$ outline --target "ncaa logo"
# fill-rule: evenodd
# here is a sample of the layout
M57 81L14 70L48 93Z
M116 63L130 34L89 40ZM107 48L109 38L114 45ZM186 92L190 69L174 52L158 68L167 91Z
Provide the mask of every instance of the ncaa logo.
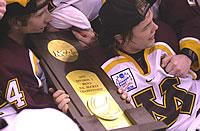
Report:
M116 74L111 75L111 77L113 81L118 88L122 88L127 91L127 92L132 90L136 88L137 88L134 77L133 76L129 68L126 69L121 71L116 73Z

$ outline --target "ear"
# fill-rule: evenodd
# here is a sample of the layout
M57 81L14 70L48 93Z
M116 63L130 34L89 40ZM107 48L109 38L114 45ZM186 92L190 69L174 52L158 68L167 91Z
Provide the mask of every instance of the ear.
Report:
M11 28L15 30L19 29L20 26L21 28L22 23L16 19L14 18L9 21L9 26L10 24Z
M114 36L115 40L121 44L122 44L124 40L123 39L122 35L118 34Z

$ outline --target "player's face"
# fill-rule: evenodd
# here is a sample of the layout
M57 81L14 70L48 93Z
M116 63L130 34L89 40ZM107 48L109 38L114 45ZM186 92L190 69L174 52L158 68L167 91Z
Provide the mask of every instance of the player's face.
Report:
M136 52L142 49L148 48L154 45L155 41L155 40L154 36L156 31L158 28L158 27L153 21L153 14L151 10L149 10L146 15L144 20L142 21L136 26L132 29L132 36L131 40L130 40L124 45L125 49L123 49L129 53Z
M26 26L22 26L21 29L22 32L25 33L36 33L43 32L44 30L44 29L51 20L51 17L47 7L48 7L47 5L45 6L37 11L38 12L34 13L28 21ZM43 0L41 1L45 2Z

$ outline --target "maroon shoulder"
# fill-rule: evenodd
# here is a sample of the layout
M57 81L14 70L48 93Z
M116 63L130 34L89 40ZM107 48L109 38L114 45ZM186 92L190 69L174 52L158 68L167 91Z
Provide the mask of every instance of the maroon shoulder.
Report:
M19 111L25 108L41 108L54 106L54 104L52 98L46 94L39 88L39 84L33 72L32 66L30 60L29 54L29 50L26 48L22 46L15 43L11 40L6 40L6 41L0 43L0 62L1 60L0 69L1 74L0 77L0 87L1 93L3 93L7 101L12 104L14 108L18 111Z
M199 34L200 27L199 22L200 18L200 8L198 4L195 0L161 0L161 3L159 7L159 18L163 21L170 25L176 32L179 38L179 39L184 36L187 35L191 36L195 35L195 37L200 38L197 34ZM195 28L193 27L197 27L195 31L191 31ZM187 29L183 29L184 28L185 28ZM186 31L187 33L184 32ZM187 25L187 28L186 27ZM190 28L192 29L189 29ZM190 34L191 33L193 34Z
M164 22L158 19L155 19L154 21L158 26L159 27L157 31L156 30L155 38L156 42L164 42L168 44L175 52L178 52L179 50L179 46L177 37L175 32L169 24L167 24Z

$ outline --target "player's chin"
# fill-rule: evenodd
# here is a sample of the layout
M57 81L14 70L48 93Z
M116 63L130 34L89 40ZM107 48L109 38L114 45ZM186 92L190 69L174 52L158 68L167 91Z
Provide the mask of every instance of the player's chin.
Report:
M148 43L148 47L151 47L155 45L155 39L149 39Z

